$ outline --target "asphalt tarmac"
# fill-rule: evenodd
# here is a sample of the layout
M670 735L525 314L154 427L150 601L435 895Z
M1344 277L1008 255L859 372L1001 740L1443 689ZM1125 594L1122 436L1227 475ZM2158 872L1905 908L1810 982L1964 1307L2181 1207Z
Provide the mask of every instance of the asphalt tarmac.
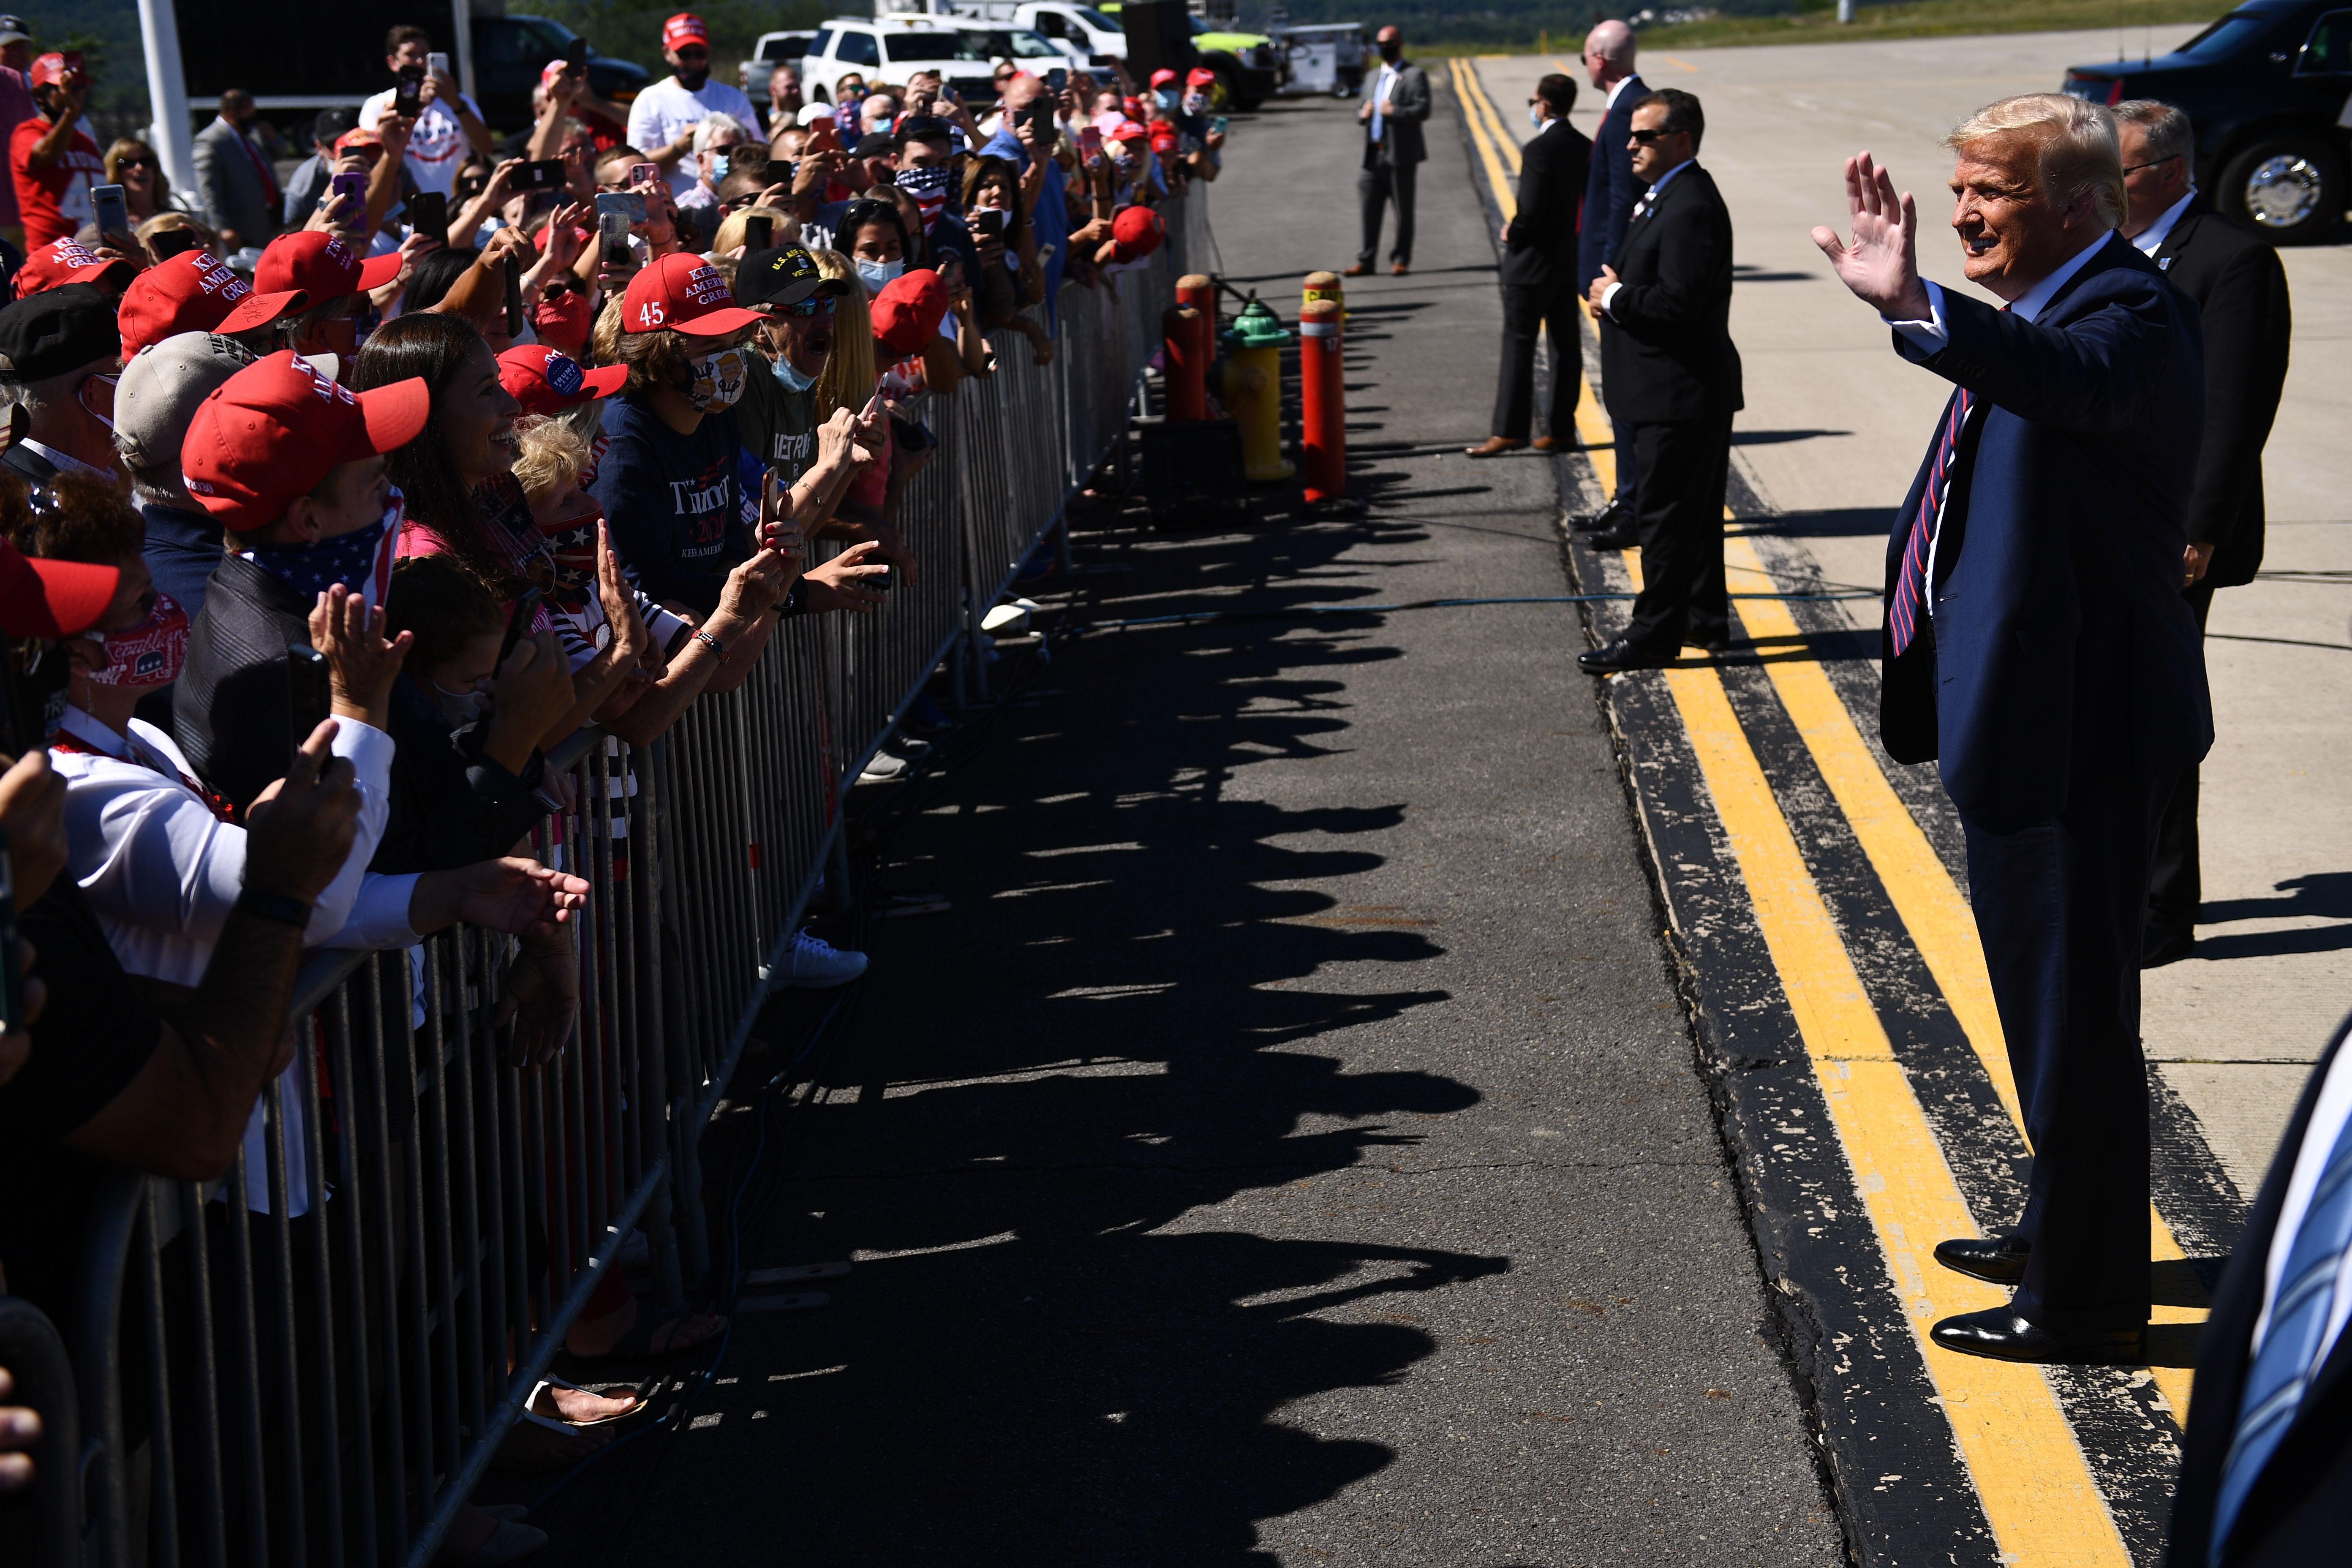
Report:
M1432 119L1412 276L1356 282L1347 340L1351 482L1366 517L1311 521L1274 506L1252 527L1183 531L1099 516L1075 539L1085 574L1048 584L1053 661L1014 651L999 672L1019 693L867 823L888 833L887 889L945 892L950 912L864 927L874 965L826 1032L814 1088L760 1141L752 1114L721 1118L781 1180L755 1183L741 1221L746 1268L851 1260L815 1310L739 1314L723 1363L681 1431L595 1470L565 1501L551 1561L810 1564L1823 1564L1844 1548L1671 965L1608 719L1571 658L1586 640L1574 605L1526 604L1083 633L1085 623L1196 610L1566 594L1556 478L1541 459L1467 465L1457 449L1486 433L1499 319L1491 242L1451 109ZM1352 104L1280 101L1241 121L1211 209L1230 279L1295 315L1300 275L1352 258L1356 224ZM795 997L803 1029L832 999Z

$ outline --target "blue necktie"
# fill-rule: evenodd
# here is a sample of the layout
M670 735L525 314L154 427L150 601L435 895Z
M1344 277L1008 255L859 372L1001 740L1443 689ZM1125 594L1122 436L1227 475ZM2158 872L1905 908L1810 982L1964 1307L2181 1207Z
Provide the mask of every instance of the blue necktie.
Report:
M2347 1121L2328 1157L2290 1251L2272 1310L2268 1332L2247 1373L2232 1443L2224 1462L2210 1542L2211 1559L2218 1563L2249 1492L2294 1420L2306 1389L2322 1359L2324 1335L2346 1249L2352 1242L2352 1121Z
M1914 518L1888 615L1895 655L1899 657L1912 642L1926 594L1928 552L1949 482L1956 452L1974 396L1963 386L1951 398L1918 510Z

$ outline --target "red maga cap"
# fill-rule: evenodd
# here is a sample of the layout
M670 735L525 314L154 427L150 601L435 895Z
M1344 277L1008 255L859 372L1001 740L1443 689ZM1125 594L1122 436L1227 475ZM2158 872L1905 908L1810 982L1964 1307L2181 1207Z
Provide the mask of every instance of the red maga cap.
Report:
M37 247L26 257L14 279L15 298L21 299L60 286L78 283L126 285L137 276L137 268L126 259L100 258L70 237Z
M501 385L520 404L525 413L550 416L619 392L627 379L627 367L620 365L589 369L572 357L543 343L512 347L498 356Z
M949 307L949 295L943 281L934 269L922 268L906 272L885 286L871 305L871 321L876 340L894 356L903 357L918 352L935 335Z
M12 637L65 637L88 629L107 613L120 582L118 567L27 557L5 540L0 540L0 633Z
M1132 260L1150 254L1160 247L1165 237L1164 224L1156 211L1147 206L1130 205L1118 213L1113 221L1113 237L1118 247L1118 256L1120 260Z
M668 329L698 336L717 336L737 331L761 320L760 313L736 306L725 278L698 255L681 252L665 256L636 273L629 284L624 300L624 331L636 333Z
M1151 88L1156 89L1161 86L1175 83L1178 79L1178 74L1174 69L1164 68L1152 72L1149 84Z
M1131 120L1119 123L1110 134L1109 139L1119 142L1148 141L1150 133L1145 126Z
M174 256L137 276L123 296L119 310L122 358L127 362L142 349L182 332L206 331L230 335L258 328L307 307L310 296L300 289L260 294L209 252L190 249Z
M397 277L401 263L397 251L364 259L340 236L311 229L287 234L267 245L255 269L255 289L260 293L306 292L311 304L382 287Z
M707 26L702 18L691 13L678 13L666 19L662 32L662 46L665 51L673 52L686 45L692 44L709 47L709 37Z
M62 84L69 75L82 74L83 61L79 51L47 53L34 59L28 74L28 87Z
M331 151L338 159L353 147L369 147L381 148L383 144L380 132L369 127L355 127L343 132L335 139Z
M356 394L331 380L289 351L279 351L236 373L199 405L181 449L184 486L210 516L232 531L247 531L277 522L295 499L316 489L336 466L387 451L417 437L431 412L430 388L421 377Z
M1193 68L1187 75L1185 79L1188 86L1195 88L1204 88L1213 87L1217 79L1214 71L1202 68Z

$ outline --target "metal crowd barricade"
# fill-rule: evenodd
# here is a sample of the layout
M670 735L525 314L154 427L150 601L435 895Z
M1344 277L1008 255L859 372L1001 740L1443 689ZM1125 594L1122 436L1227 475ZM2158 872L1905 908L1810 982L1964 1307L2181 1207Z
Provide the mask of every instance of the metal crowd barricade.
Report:
M923 568L878 615L784 622L740 689L698 699L658 742L638 749L592 732L553 762L570 781L572 804L534 834L540 858L589 879L593 892L570 930L579 965L579 1013L568 1048L541 1063L515 1059L507 987L513 939L461 926L404 951L313 955L296 995L298 1072L272 1080L260 1100L261 1164L201 1185L119 1172L95 1203L68 1343L81 1438L76 1561L97 1567L427 1563L624 1244L642 1230L654 1297L674 1306L711 1269L698 1145L842 832L844 793L931 672L966 637L1119 437L1177 275L1202 251L1205 203L1197 193L1171 204L1169 245L1099 288L1063 288L1053 365L1034 367L1025 340L1003 333L998 371L932 403L938 453L904 492L901 531Z

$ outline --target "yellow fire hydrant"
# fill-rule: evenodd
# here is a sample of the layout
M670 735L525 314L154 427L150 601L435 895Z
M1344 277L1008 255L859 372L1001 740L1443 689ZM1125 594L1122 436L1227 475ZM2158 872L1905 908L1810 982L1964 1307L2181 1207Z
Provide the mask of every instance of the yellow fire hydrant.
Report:
M1294 338L1265 303L1253 300L1239 312L1233 326L1221 335L1229 351L1222 378L1222 397L1242 437L1245 478L1252 482L1271 482L1289 479L1295 467L1283 458L1281 449L1280 350Z

